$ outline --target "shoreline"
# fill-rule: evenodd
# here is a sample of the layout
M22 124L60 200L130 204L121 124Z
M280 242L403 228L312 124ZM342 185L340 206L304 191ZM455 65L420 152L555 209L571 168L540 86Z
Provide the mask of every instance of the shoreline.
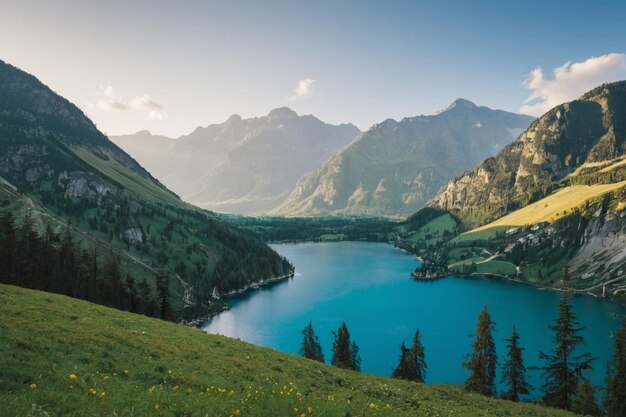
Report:
M493 280L503 280L518 284L528 285L540 290L564 291L561 288L543 285L521 280L504 275L493 273L469 273L439 274L428 277L422 277L412 272L410 276L412 280L420 282L426 282L435 281L448 278L459 278L466 279L474 277L478 277ZM625 305L609 297L603 297L583 289L570 288L567 289L572 293L584 295L607 301L613 302L620 305Z
M295 268L291 273L281 276L269 278L260 281L249 283L238 289L229 291L222 294L218 294L217 298L226 298L247 292L254 289L259 289L264 287L284 280L293 278L295 275Z

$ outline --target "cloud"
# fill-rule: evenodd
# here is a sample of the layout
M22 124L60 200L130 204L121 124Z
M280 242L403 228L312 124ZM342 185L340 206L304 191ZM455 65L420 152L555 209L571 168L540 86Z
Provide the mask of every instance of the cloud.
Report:
M164 110L163 106L151 98L151 96L146 94L142 96L132 98L128 100L124 99L116 94L113 86L108 86L100 88L103 98L97 102L97 106L102 110L108 112L112 112L117 111L121 112L126 111L136 111L144 114L150 119L163 120L167 118L167 114Z
M567 62L563 65L554 69L551 78L546 78L542 69L539 67L531 71L523 85L532 92L520 108L521 113L539 116L555 106L577 98L587 91L604 83L626 78L626 55L617 53L612 53L590 58L582 62L575 63Z
M292 99L303 98L309 98L313 93L312 84L316 81L310 78L306 78L299 81L298 82L294 91L295 95L289 98Z

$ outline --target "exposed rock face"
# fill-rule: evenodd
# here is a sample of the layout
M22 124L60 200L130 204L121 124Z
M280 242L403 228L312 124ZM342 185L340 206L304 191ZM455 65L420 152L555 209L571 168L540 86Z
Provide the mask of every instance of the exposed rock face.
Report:
M7 177L17 177L22 181L32 184L46 178L51 178L54 172L50 169L50 165L46 162L45 158L48 153L45 146L30 144L9 146L0 156L0 175Z
M626 211L613 211L603 212L598 209L583 231L579 249L569 262L572 278L584 280L589 286L600 283L614 282L608 288L612 291L618 290L622 293L626 291L626 286L623 285L623 279L626 272Z
M136 227L132 227L125 230L122 237L125 241L131 244L139 244L143 243L144 236L142 231L140 228Z
M174 190L184 199L197 205L216 211L227 211L245 214L259 214L279 204L292 189L302 174L316 167L352 141L361 132L353 125L329 125L310 115L300 116L288 108L280 108L271 111L266 117L243 119L238 115L233 115L225 123L196 128L191 134L175 139L153 135L146 131L131 135L110 138L134 156L166 185Z
M583 164L596 162L615 158L626 153L626 81L601 86L584 95L581 99L555 107L535 122L514 142L505 148L495 157L487 160L448 183L428 205L449 211L459 217L467 227L475 227L500 217L510 211L526 205L547 193L553 183L565 177Z
M336 215L362 215L407 216L423 206L451 178L501 149L508 144L532 122L533 118L477 106L467 100L459 99L438 115L406 118L398 122L390 119L375 125L362 134L357 140L344 150L301 178L285 202L269 213L273 214L295 216Z
M59 174L57 183L65 192L65 196L71 198L86 198L90 200L97 200L99 203L105 198L111 194L111 189L101 181L83 171L72 171L70 172L64 171Z

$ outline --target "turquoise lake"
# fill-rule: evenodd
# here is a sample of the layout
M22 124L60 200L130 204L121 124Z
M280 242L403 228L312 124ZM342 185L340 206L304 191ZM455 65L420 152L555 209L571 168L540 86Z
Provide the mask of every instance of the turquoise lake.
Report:
M462 384L469 374L461 365L470 349L471 339L479 313L486 304L496 324L495 336L500 363L504 361L506 343L503 339L510 336L513 324L517 327L525 351L524 358L527 366L542 365L536 354L541 350L550 351L552 335L547 326L555 319L560 293L553 291L541 290L525 285L486 279L449 278L431 282L415 282L408 277L418 264L415 258L387 244L373 243L339 242L335 243L308 243L271 245L275 250L290 260L296 267L296 277L262 289L250 291L227 299L231 309L213 318L202 326L205 331L224 335L289 353L299 353L302 328L311 320L322 344L327 361L331 358L332 333L344 320L360 350L363 372L389 376L397 362L400 342L410 344L416 327L421 330L428 368L427 382ZM585 296L574 296L571 300L581 325L585 326L585 349L597 357L591 379L597 387L603 387L607 359L611 356L613 347L611 332L618 328L626 309L616 304ZM529 371L531 383L537 388L541 385L539 371Z

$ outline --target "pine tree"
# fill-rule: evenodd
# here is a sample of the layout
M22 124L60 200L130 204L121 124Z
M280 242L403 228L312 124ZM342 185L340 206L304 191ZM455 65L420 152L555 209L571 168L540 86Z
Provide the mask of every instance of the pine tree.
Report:
M615 335L614 350L614 356L607 370L607 387L606 406L607 416L612 417L619 417L626 416L626 320L619 331Z
M350 369L358 371L360 370L360 358L358 354L358 347L355 342L350 340L350 334L344 321L337 332L333 332L334 337L333 346L333 354L331 364L336 367Z
M301 353L304 357L318 361L324 363L324 358L321 346L318 338L313 329L312 322L309 323L302 331L303 336L303 340L301 346Z
M547 405L558 408L570 409L578 390L578 383L583 370L592 369L591 364L593 359L588 352L577 356L573 355L576 348L584 343L581 333L584 328L579 326L575 315L568 301L568 283L569 279L567 267L565 267L563 278L563 289L559 306L559 313L554 325L548 326L554 333L554 348L551 355L540 351L539 357L547 362L542 368L544 381L542 388L544 395L543 401Z
M471 374L465 383L465 390L475 392L488 396L495 396L496 391L495 386L495 378L497 362L496 349L492 333L495 328L495 322L492 321L486 305L479 316L474 343L472 345L472 353L468 355L469 361L462 365L471 371Z
M411 372L412 380L420 383L424 382L426 377L427 367L425 360L425 353L424 348L421 342L421 334L417 328L413 340L413 344L410 350L410 354L409 356L411 368Z
M392 374L392 378L410 380L410 367L409 354L410 350L406 346L404 342L402 342L400 348L401 354L400 352L399 362L397 367L393 369Z
M156 290L158 297L158 301L160 306L160 310L159 317L164 320L173 320L171 307L169 297L169 280L166 271L160 270L157 275L156 280Z
M507 347L508 351L506 360L503 369L501 381L503 384L508 386L508 390L502 394L501 398L517 402L520 400L519 395L528 394L531 388L526 379L526 367L524 366L522 353L524 349L520 346L519 341L520 338L514 326L510 339L504 339L508 342Z
M582 383L578 384L577 393L572 406L572 411L578 414L588 416L599 416L603 414L602 410L598 405L596 400L594 387L589 379L584 378Z
M426 371L426 365L424 357L424 349L421 343L421 339L419 330L416 330L411 348L407 348L403 341L400 347L401 352L398 365L392 372L392 378L403 379L423 383L425 379Z

